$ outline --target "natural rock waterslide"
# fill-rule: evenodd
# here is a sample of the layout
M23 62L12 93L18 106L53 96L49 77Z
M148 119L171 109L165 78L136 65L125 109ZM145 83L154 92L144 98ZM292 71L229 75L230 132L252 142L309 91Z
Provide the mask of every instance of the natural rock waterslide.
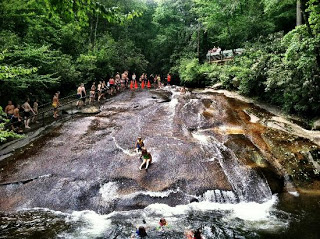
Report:
M212 91L199 91L183 95L174 89L168 88L163 90L133 92L127 91L107 101L101 108L101 112L94 116L80 117L68 122L34 142L32 146L10 158L2 168L0 174L0 211L10 211L25 208L48 208L65 212L71 211L91 210L104 215L114 211L128 211L146 207L151 204L158 203L174 206L188 203L193 200L235 204L241 202L253 202L262 203L272 199L272 194L288 190L292 193L305 192L319 193L320 150L316 133L311 140L293 132L290 122L277 121L275 115L250 103L227 97L223 94ZM146 146L153 156L153 162L148 171L138 169L140 163L138 154L133 150L137 136L142 136ZM294 126L303 131L298 125Z

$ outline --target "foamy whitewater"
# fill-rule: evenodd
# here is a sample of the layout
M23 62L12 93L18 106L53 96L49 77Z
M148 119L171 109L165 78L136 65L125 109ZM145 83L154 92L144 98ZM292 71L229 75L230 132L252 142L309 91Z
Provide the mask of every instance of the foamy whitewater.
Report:
M186 205L179 205L175 207L171 207L165 204L152 204L144 209L128 211L113 212L106 215L100 215L92 211L81 211L73 212L67 216L67 220L74 223L81 222L81 226L74 232L61 234L59 237L66 238L92 238L103 237L114 231L121 226L121 230L128 234L128 238L142 220L145 220L150 231L155 231L158 226L159 218L164 217L168 222L171 230L177 233L181 233L187 228L193 227L194 225L186 224L186 220L189 216L194 214L199 215L203 215L203 219L217 213L223 215L219 222L231 227L240 226L245 230L264 230L276 232L287 227L289 223L288 216L284 212L280 212L275 209L277 202L277 196L273 195L272 199L261 204L253 202L247 203L243 202L236 204L226 204L214 203L206 201L193 203ZM207 221L201 221L201 216L195 220L196 224L202 223L204 234L208 239L212 234L209 225L206 225ZM278 218L279 213L285 214Z

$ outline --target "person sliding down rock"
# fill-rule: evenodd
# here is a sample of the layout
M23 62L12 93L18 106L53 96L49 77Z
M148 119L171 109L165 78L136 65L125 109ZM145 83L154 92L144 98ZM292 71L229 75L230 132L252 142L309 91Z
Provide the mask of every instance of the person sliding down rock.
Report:
M148 152L147 151L144 147L142 150L142 153L140 159L141 157L143 161L139 168L141 171L144 164L146 165L145 169L147 170L149 166L149 165L152 161L152 157L150 153Z

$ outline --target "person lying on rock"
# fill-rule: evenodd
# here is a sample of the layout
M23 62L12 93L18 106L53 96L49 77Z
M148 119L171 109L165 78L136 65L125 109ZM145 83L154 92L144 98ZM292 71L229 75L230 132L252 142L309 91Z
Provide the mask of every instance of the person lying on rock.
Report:
M141 170L143 169L141 168L145 165L146 165L145 169L147 170L149 166L149 165L152 161L152 157L150 153L144 148L143 147L142 152L140 159L141 157L143 161L139 168Z

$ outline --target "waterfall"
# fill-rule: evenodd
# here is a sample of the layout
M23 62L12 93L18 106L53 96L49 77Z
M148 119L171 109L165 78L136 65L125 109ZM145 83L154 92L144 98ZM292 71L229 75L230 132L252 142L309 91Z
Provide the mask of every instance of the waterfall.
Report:
M210 200L214 200L217 202L230 202L232 203L238 200L250 202L250 201L263 202L271 199L272 193L270 188L265 178L253 169L249 168L245 165L239 161L235 154L229 149L221 143L216 140L213 136L202 134L198 132L197 133L193 133L193 137L197 139L203 146L204 150L211 153L218 161L227 178L233 189L234 194L231 198L227 196L232 194L221 193L220 190L213 190L214 196L213 196L212 192L210 197L208 192L204 197Z

